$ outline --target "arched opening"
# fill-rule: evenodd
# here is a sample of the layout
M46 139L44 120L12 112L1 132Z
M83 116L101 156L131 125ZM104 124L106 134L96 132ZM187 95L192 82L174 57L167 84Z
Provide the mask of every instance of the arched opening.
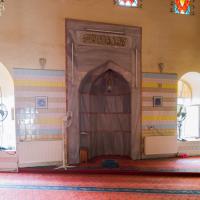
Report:
M131 151L130 147L131 139L131 93L129 83L124 79L122 75L110 69L108 69L97 77L93 74L89 73L86 77L82 82L80 86L80 144L80 148L87 148L89 153L89 157L91 158L102 155L112 155L129 156Z
M181 139L188 139L199 138L200 136L200 93L199 89L200 81L200 73L194 72L188 72L182 76L178 83L178 115L177 113L178 121L178 137Z
M14 85L13 80L10 74L2 63L0 63L0 146L1 150L5 150L10 149L15 150L16 146L15 124L14 115Z

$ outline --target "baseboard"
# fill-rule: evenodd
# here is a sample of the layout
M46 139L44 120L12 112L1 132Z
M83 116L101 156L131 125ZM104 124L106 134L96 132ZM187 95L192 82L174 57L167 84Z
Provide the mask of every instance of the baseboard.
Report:
M165 154L163 155L147 155L149 156L145 155L142 155L142 159L154 159L167 158L172 158L177 157L177 154Z
M59 161L54 161L56 162L37 162L27 163L23 163L19 164L18 168L19 166L19 168L32 167L38 167L53 166L59 166L63 163Z

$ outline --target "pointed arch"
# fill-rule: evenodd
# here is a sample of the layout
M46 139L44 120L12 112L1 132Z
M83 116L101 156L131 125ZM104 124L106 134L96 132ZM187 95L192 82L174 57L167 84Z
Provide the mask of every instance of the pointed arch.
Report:
M119 66L119 65L112 61L108 61L103 64L90 71L84 76L80 82L79 91L83 89L82 86L84 85L85 88L88 87L87 89L91 89L90 88L92 84L95 80L98 77L102 74L109 70L111 70L121 75L124 79L125 80L130 84L131 82L131 77L132 75L130 71L126 70L123 68ZM87 82L89 83L86 83Z
M114 63L109 61L95 69L89 72L83 79L80 85L79 91L80 95L79 95L80 139L80 148L88 149L89 154L89 158L91 158L102 155L112 155L131 156L131 90L130 85L128 81L128 77L129 72L126 72L119 67Z

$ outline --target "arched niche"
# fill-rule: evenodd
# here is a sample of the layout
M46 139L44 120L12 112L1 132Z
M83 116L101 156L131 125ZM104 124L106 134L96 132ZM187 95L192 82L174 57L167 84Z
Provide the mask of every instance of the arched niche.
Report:
M96 77L97 74L93 72L89 73L88 74L81 83L79 93L80 91L79 117L80 115L80 148L87 148L89 152L89 158L102 155L111 155L130 156L131 148L131 91L129 83L123 78L123 76L116 72L111 69L109 69Z
M67 110L73 113L71 126L67 128L67 155L69 164L78 163L80 162L80 150L81 146L80 127L80 91L83 85L85 91L86 90L92 93L96 81L100 78L109 70L111 70L126 81L130 88L131 100L130 125L131 129L130 138L130 157L135 160L141 158L141 77L141 28L137 27L120 25L107 24L101 23L67 19L66 22L66 58L67 62L66 71L67 93Z

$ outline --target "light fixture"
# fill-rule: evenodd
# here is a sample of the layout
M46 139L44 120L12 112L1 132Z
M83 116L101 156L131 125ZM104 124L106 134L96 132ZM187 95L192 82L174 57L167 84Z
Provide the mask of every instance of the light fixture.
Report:
M5 9L5 0L0 0L0 17Z
M158 68L160 73L162 73L165 67L164 63L158 63Z
M39 59L39 63L41 67L41 69L44 69L47 61L46 58L42 57L40 58Z
M106 88L108 93L112 92L113 86L113 75L112 70L109 70L107 75L106 78Z

